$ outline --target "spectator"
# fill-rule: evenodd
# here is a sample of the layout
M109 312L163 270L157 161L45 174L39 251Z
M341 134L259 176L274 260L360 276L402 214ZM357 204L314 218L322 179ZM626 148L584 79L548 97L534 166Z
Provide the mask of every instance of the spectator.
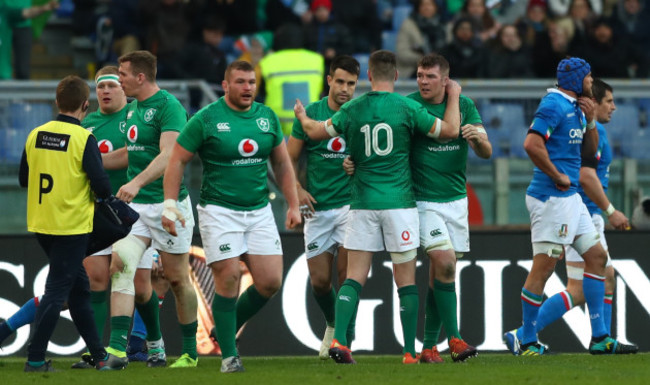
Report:
M481 41L485 42L495 37L501 25L492 16L485 4L485 0L467 0L461 10L461 16L469 18L474 25L474 30ZM450 68L454 68L453 64Z
M350 38L349 31L347 27L337 22L331 17L332 5L331 0L314 0L311 5L311 11L314 15L313 19L305 25L306 48L313 51L321 53L324 57L326 61L326 67L329 68L329 63L337 55L352 53L352 43L353 39Z
M603 77L619 78L640 77L646 77L648 74L647 64L645 59L645 55L637 50L624 39L617 38L614 36L612 28L605 19L601 18L595 22L592 32L585 45L579 49L583 55L592 65L592 71Z
M566 21L553 21L548 24L548 31L537 34L532 51L532 55L533 69L536 76L540 78L554 78L556 75L556 68L558 63L567 56L569 47L570 35L568 19L563 19Z
M353 52L359 52L368 53L381 48L381 26L378 18L375 1L373 0L332 0L334 15L335 19L345 25L350 32L351 39L353 42Z
M650 60L650 24L648 20L650 16L650 9L640 0L621 0L619 3L611 20L615 35L632 44L636 49L646 53L646 60Z
M300 24L305 25L312 21L313 14L310 8L310 0L267 0L262 17L257 16L259 20L264 22L260 24L264 29L271 30L275 30L285 24ZM263 4L263 1L258 2Z
M5 1L0 2L0 80L12 78L12 70L15 69L15 77L18 79L29 79L30 67L30 61L32 41L32 31L30 21L33 18L58 7L58 2L54 0L43 5L31 7L28 0L26 4L16 4ZM13 68L11 62L12 52L12 48L14 56L15 65Z
M499 30L495 45L488 53L486 72L487 77L492 78L528 78L533 76L532 66L530 52L527 46L524 45L514 25L505 25Z
M175 61L187 42L191 27L190 20L192 20L190 6L186 2L179 0L141 0L139 9L144 25L144 48L156 56L158 61L158 70L157 77L162 78L174 78Z
M434 0L417 0L413 11L409 17L405 20L400 28L397 38L396 48L397 54L397 65L400 76L405 79L412 77L415 73L418 61L425 55L434 52L439 52L446 44L446 32L440 16L438 12L438 6Z
M201 15L218 15L226 21L226 34L233 36L255 33L259 30L264 19L260 16L265 16L265 13L259 9L257 0L212 0L199 2L204 4L201 11ZM277 3L277 1L269 1L269 3Z
M589 32L595 17L590 4L587 0L573 0L569 10L569 16L573 23L573 35L569 46L569 50L571 54L581 49L587 42Z
M245 35L243 36L235 42L235 46L239 48L242 53L240 57L236 60L250 62L254 67L256 82L258 85L255 90L255 95L256 101L262 102L258 96L263 81L261 68L259 64L261 60L267 53L273 42L273 34L269 31L264 31L251 35Z
M476 37L473 21L470 18L462 17L453 24L453 39L451 43L444 47L440 53L449 61L451 70L450 77L457 78L480 78L485 74L483 69L485 56L485 49L481 40Z
M525 44L530 47L534 45L536 36L541 33L545 33L547 28L547 4L545 0L530 0L525 15L521 18L517 20L515 24Z
M570 14L574 1L570 0L548 0L548 5L553 16L558 17L562 17L567 16ZM587 2L590 10L597 16L601 15L603 10L603 0L589 0L585 2Z
M141 49L140 41L141 37L138 27L141 22L139 17L138 2L130 0L111 0L108 13L108 19L112 25L113 33L112 49L115 56L119 57L127 53Z

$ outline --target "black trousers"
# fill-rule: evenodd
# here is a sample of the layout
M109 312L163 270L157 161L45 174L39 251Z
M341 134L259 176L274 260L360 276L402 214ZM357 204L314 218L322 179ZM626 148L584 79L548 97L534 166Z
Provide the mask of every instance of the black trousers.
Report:
M13 45L14 63L15 79L30 79L31 61L32 39L32 29L30 25L29 27L21 27L13 29Z
M89 234L65 236L46 235L36 233L37 239L49 259L49 269L44 293L35 314L35 331L28 347L28 361L36 362L45 360L45 355L48 343L59 319L64 302L67 301L72 319L79 333L84 340L91 354L97 362L105 357L106 352L99 337L94 321L92 309L90 305L90 295L89 280L82 263L85 257Z

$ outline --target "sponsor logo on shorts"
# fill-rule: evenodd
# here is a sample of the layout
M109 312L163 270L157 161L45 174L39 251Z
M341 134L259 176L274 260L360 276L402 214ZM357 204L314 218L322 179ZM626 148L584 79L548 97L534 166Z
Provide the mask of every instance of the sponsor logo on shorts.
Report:
M558 236L563 238L567 236L568 232L568 225L566 224L562 224L558 232Z
M440 229L435 229L430 231L430 236L434 237L437 236L441 235L442 233Z
M221 123L217 123L217 131L220 132L230 132L230 127L229 122L219 122Z
M137 142L138 134L138 129L137 125L134 125L130 126L127 132L127 138L131 143L135 143Z
M98 146L100 153L108 153L113 151L113 146L111 142L108 140L104 139L100 141L99 140Z
M226 253L231 251L231 248L229 243L227 243L219 245L219 249L221 253Z
M407 231L403 231L401 235L401 237L404 241L408 241L410 238L410 233Z
M278 239L276 239L275 242L276 249L279 249L280 247L280 240Z
M268 132L270 128L270 124L268 119L266 118L259 118L257 119L256 120L257 126L259 127L261 131L266 132Z
M146 122L150 122L153 118L156 112L156 109L152 108L150 108L146 110L144 114L144 121Z
M310 251L317 249L318 249L319 246L318 246L317 242L312 242L307 245L307 249Z

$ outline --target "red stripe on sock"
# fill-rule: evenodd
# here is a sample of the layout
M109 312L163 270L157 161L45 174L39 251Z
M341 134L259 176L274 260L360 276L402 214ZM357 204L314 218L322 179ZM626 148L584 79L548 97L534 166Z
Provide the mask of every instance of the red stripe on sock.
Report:
M565 307L568 310L566 311L571 310L571 304L568 297L567 293L564 291L565 292L561 292L560 294L563 300Z
M605 277L593 274L588 273L584 273L584 277L604 282L605 281Z
M613 302L613 300L611 299L605 298L604 301L605 304L607 304L611 305Z
M532 301L526 297L522 295L521 298L524 301L536 307L540 307L541 305L541 303L537 303Z
M36 297L34 297L35 306L39 306L40 302L40 300L38 296Z

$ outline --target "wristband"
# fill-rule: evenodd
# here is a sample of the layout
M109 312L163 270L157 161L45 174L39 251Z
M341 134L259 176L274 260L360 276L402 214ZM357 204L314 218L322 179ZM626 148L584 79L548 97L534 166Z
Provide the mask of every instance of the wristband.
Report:
M612 215L616 210L612 204L610 203L608 207L605 211L605 212L608 217Z
M596 127L596 122L594 118L593 120L592 120L588 123L586 128L588 129L586 130L591 130Z

